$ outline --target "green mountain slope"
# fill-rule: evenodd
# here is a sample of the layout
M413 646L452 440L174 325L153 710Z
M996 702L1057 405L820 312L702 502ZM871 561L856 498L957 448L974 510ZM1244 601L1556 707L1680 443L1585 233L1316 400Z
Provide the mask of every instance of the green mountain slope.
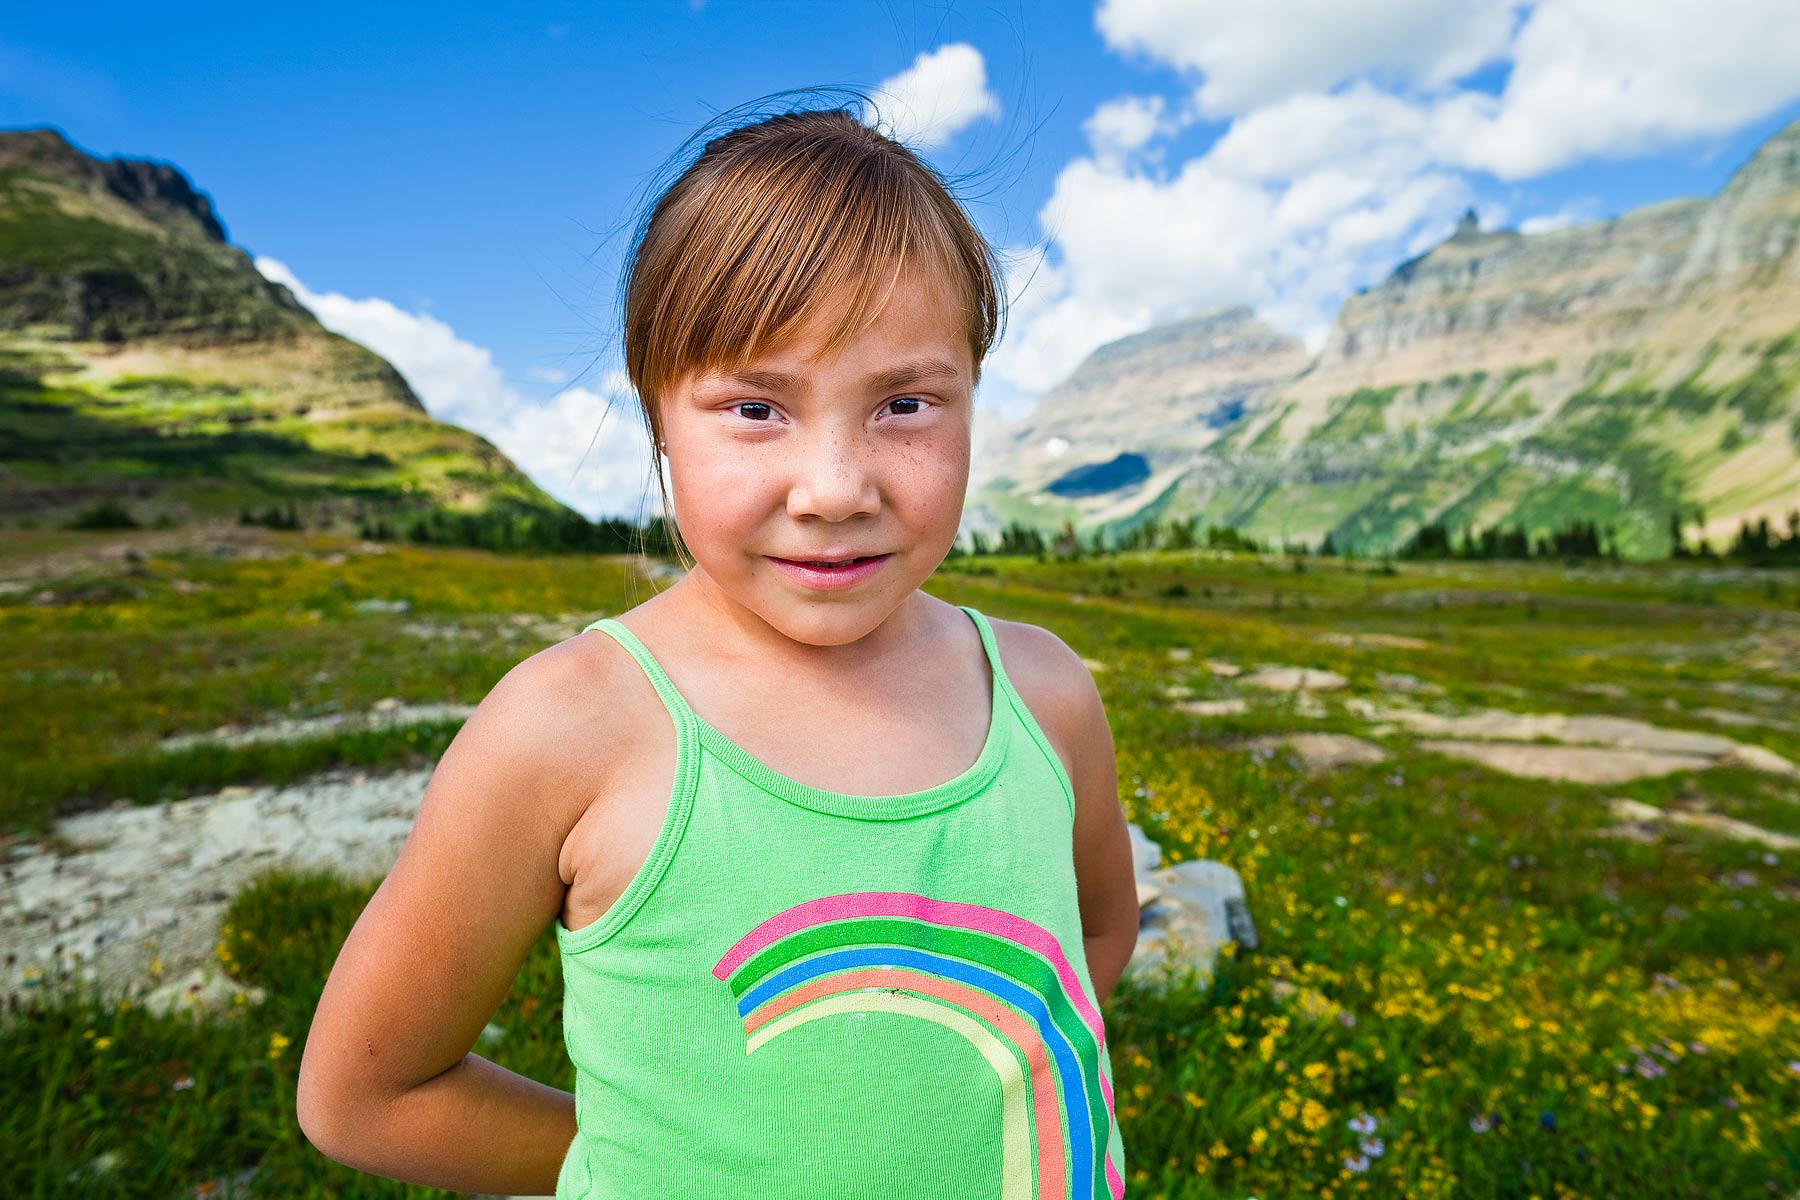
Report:
M282 285L263 279L243 250L230 244L210 203L174 166L145 160L93 158L50 129L0 130L0 508L13 520L57 524L102 500L123 504L138 520L234 518L241 509L292 503L309 526L350 523L360 516L409 512L506 513L562 521L577 515L542 491L485 438L432 418L396 370L377 354L323 327Z

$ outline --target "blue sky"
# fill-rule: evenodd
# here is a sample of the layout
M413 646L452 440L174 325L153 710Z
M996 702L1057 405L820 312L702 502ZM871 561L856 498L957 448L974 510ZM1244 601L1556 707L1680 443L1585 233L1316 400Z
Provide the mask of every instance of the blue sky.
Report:
M309 5L249 22L242 7L88 5L74 22L45 6L15 7L0 31L0 127L54 125L83 150L173 161L213 200L231 237L334 327L389 357L435 414L489 435L550 492L591 514L640 512L649 458L620 391L612 339L621 227L647 178L712 113L775 90L846 83L881 94L894 128L951 177L969 177L971 215L1014 265L1012 326L987 367L979 400L984 428L1019 413L1102 342L1224 303L1249 302L1269 321L1317 344L1342 296L1446 235L1464 208L1527 231L1605 217L1658 199L1715 192L1760 141L1800 114L1800 27L1772 0L1461 0L1145 0L831 3L674 0L665 4Z

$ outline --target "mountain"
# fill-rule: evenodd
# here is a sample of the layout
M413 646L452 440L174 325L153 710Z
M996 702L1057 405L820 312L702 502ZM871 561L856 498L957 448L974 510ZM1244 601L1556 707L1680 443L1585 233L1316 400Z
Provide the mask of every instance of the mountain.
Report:
M245 251L231 244L210 200L173 165L144 159L99 159L73 146L54 128L0 130L0 510L15 520L54 525L101 501L119 502L139 520L236 517L240 509L292 503L308 526L348 522L360 514L502 514L554 522L580 517L541 491L491 443L471 432L432 418L399 373L380 355L323 327L286 287L262 278Z
M1605 221L1535 234L1481 230L1470 213L1451 237L1345 301L1323 346L1311 357L1242 308L1220 309L1104 345L999 437L971 496L972 524L1091 528L1195 516L1270 541L1332 542L1369 553L1394 549L1424 523L1488 527L1502 522L1545 533L1579 519L1612 526L1626 556L1666 554L1670 513L1705 513L1704 533L1721 546L1747 517L1781 528L1800 503L1800 121L1768 140L1716 196L1662 202Z

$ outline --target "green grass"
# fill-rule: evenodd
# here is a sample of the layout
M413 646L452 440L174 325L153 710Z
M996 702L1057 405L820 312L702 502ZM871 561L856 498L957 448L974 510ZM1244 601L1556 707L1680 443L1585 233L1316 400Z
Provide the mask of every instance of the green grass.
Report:
M1713 768L1608 788L1523 779L1419 750L1404 732L1372 728L1343 705L1346 696L1440 708L1612 714L1733 737L1800 761L1800 733L1779 726L1800 712L1800 580L1790 574L1694 564L1292 562L1195 550L1071 561L954 560L926 585L938 597L1050 628L1093 663L1117 741L1121 802L1172 860L1215 857L1244 876L1262 945L1222 959L1217 975L1158 994L1127 978L1105 1007L1133 1197L1650 1197L1788 1195L1800 1163L1800 856L1676 827L1649 845L1608 836L1607 796L1715 811L1800 836L1796 781L1746 769ZM8 825L124 796L302 775L330 762L429 761L450 731L331 737L254 755L172 758L154 748L164 734L398 698L472 702L536 645L500 637L507 615L621 612L652 592L617 559L529 558L420 547L335 560L348 544L268 532L269 558L148 555L133 573L42 581L67 602L36 606L27 592L0 600L4 758ZM426 1194L328 1162L293 1123L294 1069L327 969L375 882L275 871L236 897L219 938L221 965L267 997L194 1025L44 987L45 1003L0 1026L0 1074L11 1090L0 1124L0 1188L15 1195L62 1195L102 1149L120 1158L80 1194L182 1196L250 1167L257 1195ZM567 1090L556 949L547 929L494 1020L508 1032L482 1054ZM1286 752L1252 753L1247 737L1297 728L1355 733L1387 748L1391 762L1309 776ZM1288 697L1260 697L1204 667L1206 659L1326 667L1350 680L1309 717ZM0 567L83 543L76 534L0 534ZM1253 698L1244 715L1204 719L1173 708L1163 693ZM1442 697L1385 695L1376 673L1401 671L1443 686ZM1333 643L1337 633L1406 635L1424 647ZM1747 714L1765 725L1720 727L1698 713L1709 706ZM1366 1114L1383 1151L1351 1172ZM464 635L416 639L398 627L425 618ZM364 598L408 599L406 614L360 612Z

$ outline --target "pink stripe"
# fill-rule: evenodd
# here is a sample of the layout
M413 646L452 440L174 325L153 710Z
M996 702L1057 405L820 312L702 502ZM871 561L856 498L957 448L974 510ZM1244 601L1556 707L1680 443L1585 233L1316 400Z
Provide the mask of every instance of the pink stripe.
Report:
M1103 1052L1106 1044L1103 1020L1086 997L1071 966L1056 939L1043 928L1012 913L982 905L936 900L913 893L868 891L827 896L800 903L763 921L732 946L713 968L714 976L724 982L741 963L782 937L809 926L830 921L869 916L899 916L990 933L1032 949L1052 964L1066 993ZM1102 1070L1097 1075L1109 1118L1116 1123L1114 1091Z
M1029 1064L1038 1147L1038 1196L1063 1196L1067 1187L1062 1153L1067 1140L1057 1096L1057 1082L1046 1044L1037 1028L991 995L956 981L905 968L862 968L817 979L770 999L745 1018L746 1034L812 1000L825 996L868 988L899 988L951 1001L996 1025L1004 1037L1023 1051Z

